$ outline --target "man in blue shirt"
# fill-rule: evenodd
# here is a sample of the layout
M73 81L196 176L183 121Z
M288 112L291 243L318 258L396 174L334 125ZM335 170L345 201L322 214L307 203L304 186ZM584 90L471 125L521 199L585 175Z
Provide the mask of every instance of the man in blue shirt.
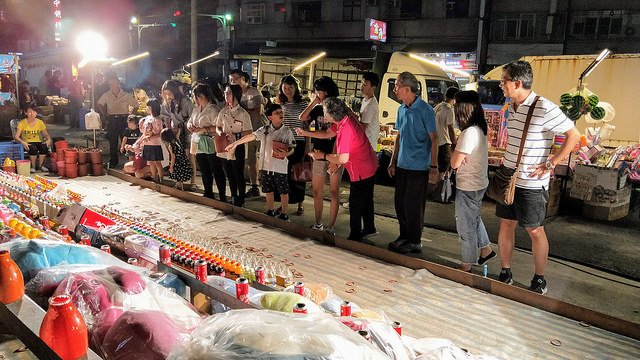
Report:
M397 77L394 92L402 104L398 110L396 125L398 132L395 142L394 151L388 170L390 176L395 178L395 207L400 229L399 237L389 244L389 250L400 253L418 253L422 251L421 237L424 221L424 215L430 170L437 175L437 132L434 112L431 106L418 96L419 86L417 78L411 72L403 72Z

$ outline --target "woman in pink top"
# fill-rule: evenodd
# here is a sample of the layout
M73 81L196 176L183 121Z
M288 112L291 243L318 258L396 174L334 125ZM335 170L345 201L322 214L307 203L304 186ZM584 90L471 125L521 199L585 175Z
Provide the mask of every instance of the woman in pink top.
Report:
M154 98L147 103L148 111L151 115L144 118L140 121L139 127L143 135L135 142L134 147L138 146L142 147L142 157L149 163L153 180L160 184L164 175L162 164L163 156L161 135L162 127L162 121L160 117L160 102Z
M349 110L343 101L335 97L329 97L322 102L325 120L334 123L330 129L325 132L310 133L297 129L298 134L304 136L331 137L336 136L336 154L328 154L315 150L309 154L314 160L322 159L334 164L343 165L347 171L351 181L349 198L350 228L349 240L362 241L364 237L377 233L374 222L374 213L373 196L377 163L377 157L370 144L363 127L355 118L349 115Z

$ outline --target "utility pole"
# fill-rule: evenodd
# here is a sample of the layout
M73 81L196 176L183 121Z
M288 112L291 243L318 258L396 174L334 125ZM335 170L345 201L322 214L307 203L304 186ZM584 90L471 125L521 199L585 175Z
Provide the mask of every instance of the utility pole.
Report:
M190 18L191 36L190 40L191 42L191 62L195 62L198 58L198 49L197 26L197 0L191 0L191 14ZM191 67L191 76L192 82L197 81L198 77L198 71L197 64L193 64Z

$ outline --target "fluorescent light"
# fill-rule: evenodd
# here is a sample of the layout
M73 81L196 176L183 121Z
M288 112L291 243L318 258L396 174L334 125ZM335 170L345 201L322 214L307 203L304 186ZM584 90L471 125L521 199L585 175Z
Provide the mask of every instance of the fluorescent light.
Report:
M219 51L215 51L215 52L207 56L190 63L185 65L185 67L188 66L190 66L200 62L216 56L219 55Z
M470 73L460 70L443 65L437 62L420 56L412 53L409 54L410 57L429 64L437 66L441 68L446 72L453 73L467 77L471 77L472 75Z
M294 68L293 71L299 70L300 69L323 57L326 55L326 52L321 52L321 53L315 56L303 63Z
M111 64L113 66L121 65L122 64L135 60L148 56L149 56L149 52L143 52L145 53L138 54L125 59L119 60Z
M605 48L597 57L583 72L580 77L580 79L582 79L590 75L591 72L608 56L611 52L610 50Z

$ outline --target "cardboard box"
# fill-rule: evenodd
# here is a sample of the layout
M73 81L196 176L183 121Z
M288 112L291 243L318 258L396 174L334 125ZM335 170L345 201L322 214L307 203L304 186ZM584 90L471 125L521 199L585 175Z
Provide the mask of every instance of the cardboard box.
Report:
M625 187L627 175L622 171L612 168L600 168L595 166L591 166L578 164L575 168L573 179L574 186L577 182L582 185L589 185L592 187L599 185L606 189L617 190Z
M628 201L625 203L615 203L613 204L585 202L582 208L582 216L589 218L599 220L611 221L621 219L627 216L629 212L630 203Z

